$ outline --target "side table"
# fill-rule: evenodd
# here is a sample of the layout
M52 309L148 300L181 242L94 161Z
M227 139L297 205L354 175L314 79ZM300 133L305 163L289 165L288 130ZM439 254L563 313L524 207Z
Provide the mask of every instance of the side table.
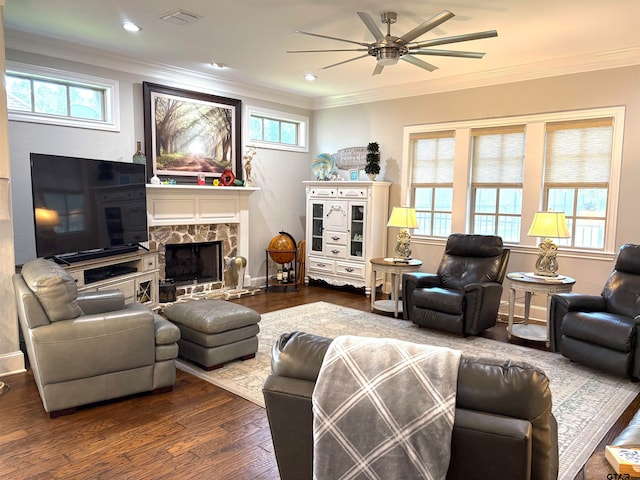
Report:
M542 293L547 295L547 317L550 309L551 297L557 293L567 293L571 291L575 282L574 278L562 276L552 277L545 277L534 275L533 273L515 272L507 274L508 285L510 290L508 326L507 331L509 340L512 336L535 341L545 341L548 349L550 344L549 323L548 317L545 325L537 324L530 324L529 321L531 298L534 293ZM515 302L516 290L524 291L525 295L524 316L524 323L514 325L513 321L514 317Z
M402 311L402 303L399 299L400 278L403 273L416 272L420 270L423 262L420 260L412 259L407 262L398 262L393 260L393 258L373 258L370 260L371 266L372 284L371 297L371 311L377 310L389 313L393 312L395 318L398 318L398 313ZM380 272L384 274L390 273L392 277L392 283L391 300L376 300L376 290L375 286L376 272Z

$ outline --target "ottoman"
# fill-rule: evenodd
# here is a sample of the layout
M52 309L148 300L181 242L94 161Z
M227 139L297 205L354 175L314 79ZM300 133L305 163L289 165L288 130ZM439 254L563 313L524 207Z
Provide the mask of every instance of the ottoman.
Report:
M179 356L190 361L207 370L213 370L221 367L227 362L237 359L245 360L254 357L258 347L258 338L260 315L252 309L222 300L214 300L205 299L173 304L164 309L165 316L179 327L181 334L181 338L178 342L179 348Z

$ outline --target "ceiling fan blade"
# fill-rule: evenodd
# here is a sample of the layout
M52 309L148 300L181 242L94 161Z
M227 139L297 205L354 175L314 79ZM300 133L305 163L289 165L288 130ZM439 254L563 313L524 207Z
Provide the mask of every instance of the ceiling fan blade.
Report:
M412 49L408 52L412 55L427 55L442 56L480 59L486 54L483 52L456 51L448 50L437 50L433 49L425 50L414 50Z
M327 69L357 60L369 56L369 54L365 54L365 55L360 56L343 61L333 64L323 67L320 68L322 69Z
M303 34L327 39L340 41L354 44L366 47L370 46L369 45L369 44L361 42L354 41L335 37L307 32L295 30L294 33Z
M398 43L402 43L406 44L410 42L436 27L455 16L452 12L445 10L419 25L395 41Z
M354 52L363 51L367 51L368 53L368 49L364 48L360 48L362 49L339 49L317 50L299 50L287 51L284 53L313 53L334 52L343 52L356 51Z
M371 76L381 74L385 66L378 63L377 63Z
M400 59L407 62L431 72L437 69L438 69L438 67L423 61L417 58L410 55L405 55L401 57L400 58Z
M408 47L413 48L420 48L454 43L474 40L486 38L496 37L498 36L497 31L493 30L489 31L479 32L469 34L465 34L453 36L430 40L411 45Z
M372 34L377 41L383 40L384 35L375 22L369 14L365 12L357 12L358 15L367 28Z

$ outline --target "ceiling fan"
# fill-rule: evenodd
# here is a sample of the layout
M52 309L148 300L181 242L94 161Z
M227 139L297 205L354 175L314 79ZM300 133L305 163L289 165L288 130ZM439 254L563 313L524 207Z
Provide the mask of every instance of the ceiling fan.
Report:
M386 12L381 14L381 22L387 25L387 32L385 36L369 14L364 12L356 12L367 28L374 36L375 42L367 43L307 32L301 31L294 31L297 33L355 44L364 48L320 50L299 50L287 51L287 53L345 52L347 51L366 52L364 55L329 65L321 68L327 69L369 56L376 57L377 63L372 75L380 74L386 66L395 65L399 59L429 71L435 71L437 67L418 58L414 55L424 55L458 57L465 58L482 58L486 53L475 52L433 49L426 48L436 46L498 36L495 30L452 36L414 43L414 40L455 16L452 12L444 10L400 37L391 35L391 25L397 21L397 14L393 12Z

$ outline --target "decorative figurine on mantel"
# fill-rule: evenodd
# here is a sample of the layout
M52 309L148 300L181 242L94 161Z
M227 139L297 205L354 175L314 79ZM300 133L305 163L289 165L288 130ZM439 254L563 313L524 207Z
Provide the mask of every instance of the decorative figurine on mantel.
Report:
M367 149L366 161L365 172L373 182L380 171L380 161L379 144L376 142L372 142L368 144Z
M251 179L252 163L253 157L257 154L255 147L248 147L248 148L243 158L244 159L245 181L245 186L249 187L253 186L252 177Z

